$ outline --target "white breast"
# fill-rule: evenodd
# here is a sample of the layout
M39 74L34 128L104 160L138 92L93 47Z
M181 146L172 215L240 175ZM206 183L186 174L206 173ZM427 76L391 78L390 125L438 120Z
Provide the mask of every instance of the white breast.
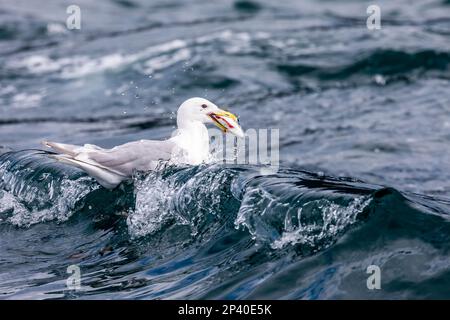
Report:
M171 162L176 164L181 163L192 165L197 165L207 161L209 157L209 137L207 129L204 124L198 122L194 122L178 130L177 135L170 139L177 145L172 155Z

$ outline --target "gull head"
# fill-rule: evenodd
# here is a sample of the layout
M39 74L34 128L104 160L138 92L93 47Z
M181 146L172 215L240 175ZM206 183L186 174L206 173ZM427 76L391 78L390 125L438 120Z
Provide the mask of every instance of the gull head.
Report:
M244 132L239 124L237 116L232 113L222 109L207 99L195 97L197 98L191 98L182 103L177 112L177 120L179 125L188 122L200 122L206 124L214 124L225 133L231 133L243 139L244 135Z

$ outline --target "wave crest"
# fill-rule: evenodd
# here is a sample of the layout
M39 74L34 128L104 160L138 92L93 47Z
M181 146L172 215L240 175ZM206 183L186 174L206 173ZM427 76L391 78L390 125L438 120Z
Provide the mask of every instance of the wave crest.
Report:
M7 221L21 227L27 227L37 223L54 220L60 222L68 220L77 209L79 202L91 192L100 187L90 178L78 172L69 170L63 174L59 170L65 170L60 168L56 161L48 157L42 157L43 152L18 152L16 153L8 153L1 156L3 161L0 165L0 214Z
M66 221L75 213L89 208L90 213L102 215L114 215L118 212L127 211L126 224L129 236L133 239L151 236L169 229L173 226L181 226L189 228L188 238L181 241L204 241L241 229L251 241L277 249L288 247L302 247L319 250L332 243L355 222L373 198L374 187L350 180L339 180L294 170L282 170L275 174L261 175L261 167L216 164L187 167L166 166L146 174L138 173L133 178L132 189L121 188L122 192L107 192L81 171L56 162L46 152L9 152L0 157L0 172L3 176L0 191L1 203L0 212L10 223L20 226L29 226L36 223L54 220L58 222Z

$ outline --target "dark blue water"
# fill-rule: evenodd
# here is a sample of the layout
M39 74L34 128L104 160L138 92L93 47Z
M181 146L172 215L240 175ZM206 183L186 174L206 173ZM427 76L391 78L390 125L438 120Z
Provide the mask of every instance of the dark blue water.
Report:
M263 298L286 299L373 298L391 299L450 298L450 148L450 5L448 1L378 1L382 14L382 30L366 29L368 1L151 1L76 1L82 11L82 30L65 29L67 1L46 1L42 3L4 0L0 2L0 146L0 277L0 297L4 299L96 299L100 298L167 299L181 298L232 299ZM193 96L203 96L238 113L243 128L280 128L281 169L275 174L262 176L259 166L213 164L196 167L166 167L157 172L139 175L113 191L106 190L79 170L55 162L46 152L37 150L42 139L78 144L92 143L107 147L138 139L162 139L170 135L175 125L174 113L181 101ZM81 290L71 290L66 286L67 266L78 265L81 271ZM381 267L381 290L369 290L366 285L368 265Z

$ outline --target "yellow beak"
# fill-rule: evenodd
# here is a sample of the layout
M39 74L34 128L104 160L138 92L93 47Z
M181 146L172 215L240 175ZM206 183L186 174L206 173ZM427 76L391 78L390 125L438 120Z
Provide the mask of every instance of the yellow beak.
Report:
M212 112L207 115L212 119L214 124L218 127L225 133L229 132L239 137L243 137L244 135L243 131L238 122L237 116L228 111L220 110Z

